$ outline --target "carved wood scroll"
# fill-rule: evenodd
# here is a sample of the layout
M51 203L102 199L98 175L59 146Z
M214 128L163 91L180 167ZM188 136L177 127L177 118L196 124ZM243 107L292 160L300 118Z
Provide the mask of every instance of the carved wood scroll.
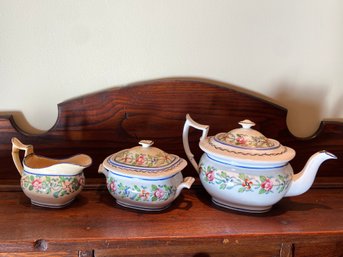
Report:
M114 88L84 96L64 102L58 105L58 118L54 127L42 135L30 135L23 132L16 124L11 116L0 116L0 178L3 184L10 180L18 180L19 176L14 167L11 157L11 140L13 136L18 137L24 143L33 145L36 154L54 158L62 158L80 153L89 154L93 160L92 166L84 171L87 178L101 178L97 171L100 163L109 155L120 150L137 145L140 139L149 139L155 141L155 146L160 148L167 152L176 154L186 159L182 144L182 131L186 114L190 113L193 118L200 123L210 125L209 135L213 135L219 132L227 131L238 127L238 122L246 118L252 120L257 124L255 128L268 137L277 139L283 144L294 148L298 154L291 163L295 171L300 171L305 162L313 152L325 149L335 154L339 159L329 161L322 165L318 175L331 183L342 182L343 174L343 122L322 122L316 134L307 139L295 138L289 131L286 124L287 110L272 103L246 93L241 92L230 85L213 82L182 79L166 79L132 84L124 87ZM201 134L195 130L190 132L191 149L195 154L197 159L201 156L201 152L197 145ZM196 176L196 172L190 165L184 170L183 174Z

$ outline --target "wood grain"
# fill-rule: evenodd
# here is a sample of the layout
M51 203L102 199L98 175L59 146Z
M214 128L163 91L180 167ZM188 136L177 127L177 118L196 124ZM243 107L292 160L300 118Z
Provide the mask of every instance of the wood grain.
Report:
M12 169L13 163L10 154L11 145L10 140L14 135L25 143L34 145L35 153L54 158L62 158L80 153L85 153L91 156L94 164L86 170L86 178L101 178L97 171L98 166L108 155L123 149L133 147L142 139L153 139L157 147L185 158L181 137L186 113L190 113L193 118L200 123L210 125L210 135L237 128L239 121L248 118L257 123L256 128L268 137L277 139L283 144L294 148L297 152L297 156L291 163L295 171L300 171L311 154L317 151L325 149L337 155L338 160L325 162L320 168L319 177L331 177L331 183L343 183L341 170L343 157L343 122L322 122L320 128L313 137L306 139L296 138L290 134L286 124L287 110L272 103L240 91L232 85L210 81L201 81L182 79L168 79L164 80L150 81L130 85L120 88L114 88L73 99L62 103L58 105L58 118L53 128L42 135L30 135L23 132L16 124L11 116L0 117L0 181L11 179L19 180L19 174ZM190 147L198 159L201 154L198 144L200 135L198 131L190 131ZM184 175L197 176L196 172L189 166L184 170Z
M162 212L148 213L128 209L118 206L112 197L107 191L99 190L84 191L71 206L64 209L56 210L48 209L32 206L27 198L20 192L2 192L0 202L0 249L5 249L9 252L38 252L89 251L94 250L97 256L113 256L120 253L124 256L165 256L173 249L174 256L195 256L201 253L211 256L249 256L280 256L286 256L286 252L291 253L289 243L294 244L295 248L294 252L308 253L316 247L316 255L310 256L340 256L333 253L343 254L342 244L343 240L343 189L313 189L299 197L282 199L268 214L245 214L224 209L214 206L206 192L200 188L183 192L170 209ZM47 249L40 251L37 247L37 240L44 240L47 244Z

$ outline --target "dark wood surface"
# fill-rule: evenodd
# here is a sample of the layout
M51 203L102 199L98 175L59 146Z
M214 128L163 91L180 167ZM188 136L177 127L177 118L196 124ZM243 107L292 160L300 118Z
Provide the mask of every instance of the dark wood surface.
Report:
M173 153L186 158L183 148L181 136L186 113L190 113L193 119L200 123L210 125L210 135L229 130L239 127L238 122L246 118L251 119L257 124L255 128L268 137L277 139L283 144L294 148L298 154L291 163L296 173L300 171L308 158L317 151L325 149L333 153L339 158L335 161L329 161L320 167L318 177L333 177L332 182L343 182L341 168L343 164L343 122L327 121L323 122L315 135L306 139L295 138L289 131L286 122L287 110L272 103L242 92L235 87L231 85L209 81L167 79L138 83L119 88L114 88L84 96L61 103L58 107L58 119L52 129L41 135L33 135L27 134L20 129L11 116L0 117L0 181L7 179L19 179L19 174L12 169L13 165L10 153L11 145L10 141L13 136L20 138L24 143L33 145L36 153L50 157L61 158L79 153L85 153L91 156L93 160L93 165L87 169L86 178L101 178L97 171L98 165L109 155L123 149L133 147L142 139L150 139L155 141L155 145L169 153ZM198 131L190 131L191 148L198 159L201 154L198 144L200 135ZM197 176L195 171L190 167L184 171L185 175Z
M316 134L306 140L291 136L286 124L287 110L272 103L242 92L234 86L210 81L198 81L169 79L139 83L120 88L114 88L67 101L59 105L58 120L52 129L41 135L31 135L24 132L18 127L11 116L0 117L0 256L196 256L279 256L283 257L298 256L343 256L343 173L342 169L343 151L343 122L323 121ZM323 164L316 179L316 186L301 196L282 199L270 212L263 214L244 214L216 207L198 181L190 190L185 190L169 209L155 213L138 212L118 206L105 187L105 178L97 173L98 165L109 155L122 149L135 146L140 139L153 139L157 147L186 158L183 150L181 136L186 113L190 113L197 122L210 125L210 135L236 128L238 121L248 118L258 123L256 128L268 137L277 139L283 144L294 148L298 153L291 163L296 172L300 170L310 155L324 148L338 156L338 160L331 160ZM19 187L19 175L12 162L10 140L14 135L27 144L32 144L36 153L49 157L62 158L81 153L89 154L93 160L93 165L85 170L87 186L73 204L63 209L46 209L33 206ZM201 153L197 146L201 132L192 130L190 134L191 147L198 159ZM198 176L189 164L183 175Z
M116 204L114 198L105 190L84 190L72 205L63 209L49 209L33 206L25 195L14 192L2 193L1 205L6 205L13 208L1 209L1 240L29 240L33 238L51 240L62 240L66 238L82 240L96 238L100 240L135 238L190 238L207 237L214 235L219 237L244 235L261 236L267 236L271 234L279 236L287 236L298 233L318 233L329 232L333 234L342 235L343 231L343 198L337 196L343 193L343 189L333 189L329 191L322 189L313 189L304 195L292 198L285 198L273 208L270 212L262 214L247 214L228 210L212 204L210 197L201 188L183 192L183 193L170 208L164 211L153 213L128 209ZM14 230L6 225L10 223L14 224L21 218ZM315 217L309 218L310 213L316 213ZM65 218L59 220L59 216ZM211 219L215 218L215 222Z
M314 247L315 251L312 256L341 256L343 252L343 189L313 189L301 196L281 200L270 212L263 214L245 214L223 209L212 204L210 197L201 187L184 192L172 205L169 209L162 212L152 213L143 212L127 209L117 205L111 195L106 190L86 190L81 193L73 204L66 208L57 210L32 206L28 198L19 192L2 192L0 202L0 253L2 248L9 252L32 252L95 251L99 256L116 253L120 256L139 256L144 254L154 256L166 256L171 251L177 256L195 256L200 253L207 254L202 256L270 256L273 251L277 257L283 243L290 243L295 246L296 251L308 253L306 247ZM42 248L38 240L46 242L46 248ZM240 252L246 255L236 255ZM301 254L296 256L310 256Z

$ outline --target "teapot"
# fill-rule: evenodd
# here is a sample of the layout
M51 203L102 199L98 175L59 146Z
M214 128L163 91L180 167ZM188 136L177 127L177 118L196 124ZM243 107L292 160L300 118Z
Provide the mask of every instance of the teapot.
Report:
M196 122L187 113L183 131L183 142L184 150L189 160L195 169L199 174L200 180L205 189L211 196L214 203L222 207L244 212L261 213L269 211L276 202L280 201L283 197L296 196L305 193L312 185L319 167L325 160L338 158L336 156L326 151L321 151L312 155L309 159L301 172L294 174L291 166L289 163L295 156L295 151L291 148L282 145L276 140L268 138L256 130L251 128L256 124L249 120L244 120L240 122L241 128L234 129L228 132L219 133L214 136L207 136L209 130L209 126L200 124ZM199 142L199 146L204 152L198 164L195 160L189 146L188 137L190 127L201 130L202 134Z
M35 155L33 150L33 146L24 144L14 137L12 140L12 155L13 161L21 177L21 187L25 195L31 199L31 203L36 206L52 208L61 208L70 204L81 191L85 183L85 176L82 170L91 165L92 160L88 155L80 154L64 159L54 159L41 156ZM20 150L25 151L23 161L21 162L19 155Z

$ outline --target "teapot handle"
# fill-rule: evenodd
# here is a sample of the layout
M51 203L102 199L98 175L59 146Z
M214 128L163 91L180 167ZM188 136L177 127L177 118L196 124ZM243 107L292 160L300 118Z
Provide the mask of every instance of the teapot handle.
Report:
M29 155L33 153L33 146L31 145L27 145L23 144L20 140L14 137L13 137L11 141L12 143L12 158L15 165L21 176L22 174L24 169L21 162L19 155L19 151L22 150L24 150L25 151L24 158Z
M208 133L209 127L208 125L203 125L196 122L191 118L189 114L187 114L186 117L186 121L184 125L183 132L183 144L185 152L189 160L198 173L199 173L199 167L197 163L194 159L194 156L191 151L189 145L189 140L188 136L189 132L189 127L193 127L197 129L202 130L202 135L200 139L201 140L205 139L206 138Z

